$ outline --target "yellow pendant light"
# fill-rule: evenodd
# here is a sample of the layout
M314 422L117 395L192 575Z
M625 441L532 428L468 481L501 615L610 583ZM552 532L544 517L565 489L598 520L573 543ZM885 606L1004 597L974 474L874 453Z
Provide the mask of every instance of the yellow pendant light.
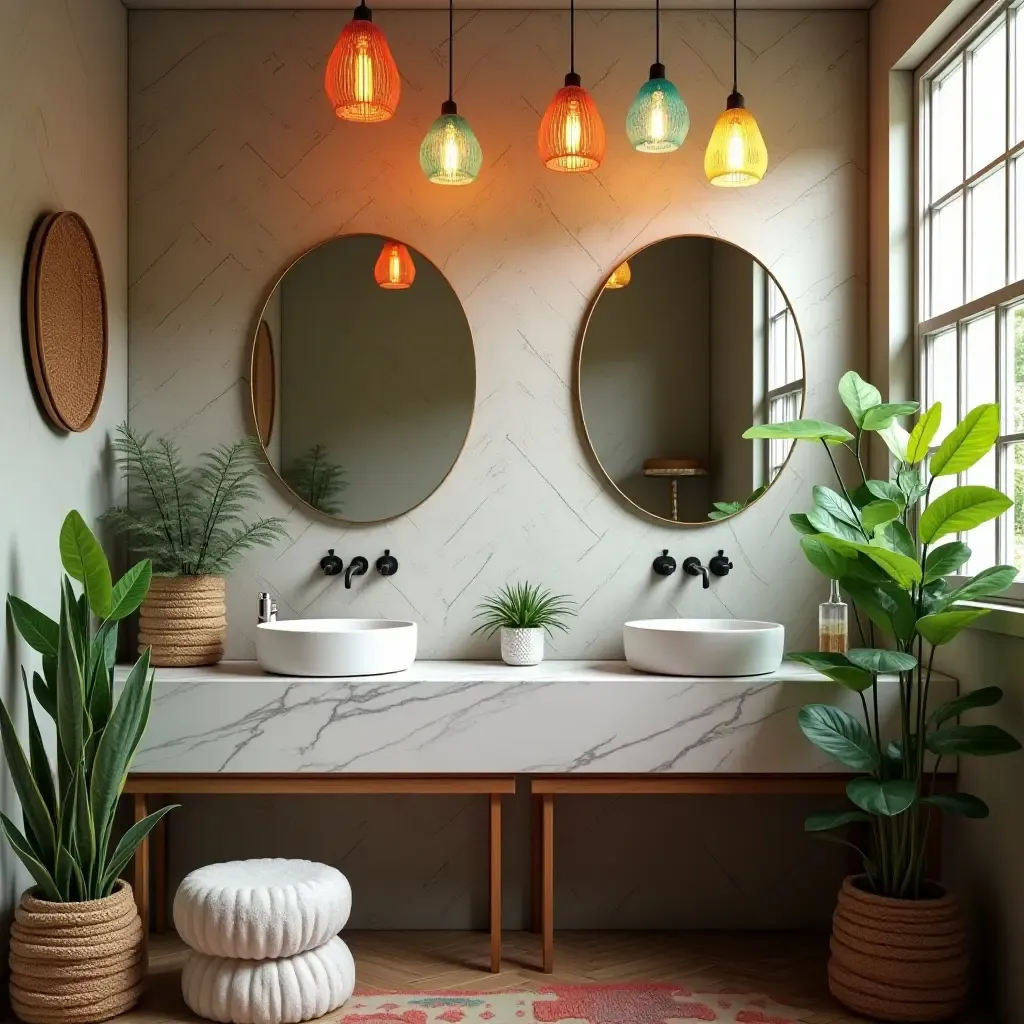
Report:
M631 282L631 269L628 260L622 262L612 273L605 282L604 288L611 290L624 288Z
M733 90L727 101L727 108L718 118L705 154L705 172L711 184L721 187L742 187L754 185L761 181L768 169L768 153L754 116L745 106L745 101L737 86L738 45L737 28L737 0L733 0Z

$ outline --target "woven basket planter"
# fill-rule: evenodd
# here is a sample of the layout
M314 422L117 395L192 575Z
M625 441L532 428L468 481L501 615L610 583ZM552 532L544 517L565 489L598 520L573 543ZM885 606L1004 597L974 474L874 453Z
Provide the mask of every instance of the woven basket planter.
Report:
M138 1001L142 992L144 971L142 926L129 884L120 881L111 896L83 903L57 903L36 899L30 890L23 895L11 929L10 990L12 1009L25 1024L93 1024L130 1010Z
M861 879L851 876L844 880L834 915L828 971L830 990L839 1001L856 1012L884 1021L943 1021L966 1009L968 988L968 957L965 925L955 897L934 885L934 898L907 900L878 896L860 888Z
M206 576L154 577L148 594L141 606L139 625L139 650L141 654L148 646L152 649L151 664L158 667L185 667L217 664L223 657L226 631L225 581L222 577Z

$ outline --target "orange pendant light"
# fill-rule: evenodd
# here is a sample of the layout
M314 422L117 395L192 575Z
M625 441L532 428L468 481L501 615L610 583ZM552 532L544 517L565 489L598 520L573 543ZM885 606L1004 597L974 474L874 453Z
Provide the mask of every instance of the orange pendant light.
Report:
M415 278L416 270L411 254L405 245L396 241L388 241L384 246L374 268L374 276L377 283L381 288L389 290L400 290L410 288Z
M372 23L372 13L364 2L354 10L353 18L342 31L329 58L325 76L325 89L337 116L346 121L370 123L388 120L394 115L400 98L401 84L398 71L383 32Z
M628 260L622 262L612 273L605 282L604 288L612 290L627 287L631 280L631 269Z
M574 68L574 0L570 0L570 71L565 77L565 85L555 95L544 114L538 133L538 153L545 167L552 170L571 173L594 171L599 167L605 155L606 143L605 129L595 102L581 84L581 80Z

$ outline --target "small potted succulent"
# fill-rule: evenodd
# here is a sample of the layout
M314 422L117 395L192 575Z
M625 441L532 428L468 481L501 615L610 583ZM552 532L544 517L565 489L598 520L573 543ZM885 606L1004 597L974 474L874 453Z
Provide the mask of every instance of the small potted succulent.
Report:
M177 445L165 436L152 440L123 423L114 442L115 455L128 487L128 505L112 507L103 517L128 538L135 553L152 560L153 583L140 611L139 650L151 648L154 667L214 665L223 657L226 631L225 576L247 550L270 545L285 535L284 520L277 517L250 517L245 508L260 497L254 481L261 467L262 450L257 437L247 437L200 455L196 466L185 469Z
M543 661L545 632L550 636L553 628L568 632L567 618L577 614L572 602L565 595L553 595L550 591L527 582L505 586L481 603L475 617L483 620L473 633L484 633L488 638L500 631L502 658L506 664L516 666L536 665Z

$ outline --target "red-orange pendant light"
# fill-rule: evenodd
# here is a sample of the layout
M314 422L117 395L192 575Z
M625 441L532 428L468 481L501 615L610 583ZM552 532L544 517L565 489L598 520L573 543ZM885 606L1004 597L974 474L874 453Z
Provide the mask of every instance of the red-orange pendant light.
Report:
M352 20L343 29L329 58L325 76L325 89L337 116L348 121L370 123L388 120L394 115L400 98L401 84L398 71L383 32L372 23L372 13L365 3L360 3L354 12Z
M546 168L569 173L594 171L599 167L605 155L606 143L605 129L596 105L589 94L581 85L581 80L574 67L574 0L570 0L570 71L565 77L565 85L555 95L544 114L538 133L538 153Z
M390 239L384 246L376 262L374 269L374 276L377 283L381 288L389 290L400 290L409 288L415 279L416 269L411 255L406 245Z

